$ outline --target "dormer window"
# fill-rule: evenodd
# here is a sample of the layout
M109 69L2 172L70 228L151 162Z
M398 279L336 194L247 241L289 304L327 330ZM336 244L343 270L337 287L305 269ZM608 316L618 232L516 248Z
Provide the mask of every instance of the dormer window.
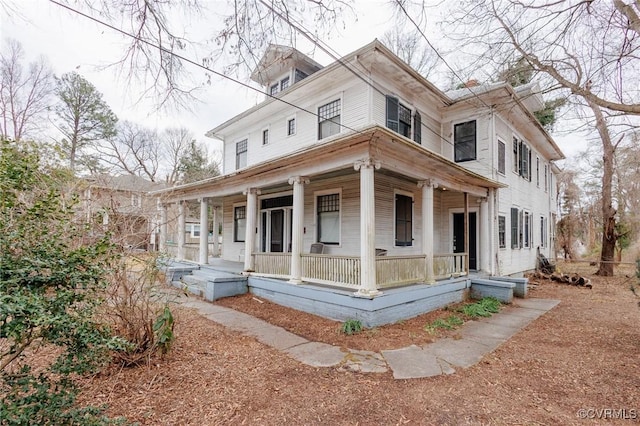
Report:
M274 95L278 93L279 91L279 83L276 83L270 87L270 95Z
M280 81L280 91L283 91L290 86L289 85L290 78L287 76Z
M296 83L302 80L307 77L308 77L308 74L298 69L295 69L294 80L295 84Z

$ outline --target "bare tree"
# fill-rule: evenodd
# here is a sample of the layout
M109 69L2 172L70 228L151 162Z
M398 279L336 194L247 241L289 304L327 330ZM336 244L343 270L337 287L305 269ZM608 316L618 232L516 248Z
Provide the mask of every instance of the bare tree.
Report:
M419 31L407 31L403 25L394 25L392 29L386 32L381 39L382 42L405 62L425 77L429 77L437 65L437 57L426 44Z
M215 2L216 11L207 10L207 4L197 0L137 0L125 2L118 0L99 0L80 3L63 0L67 9L77 15L81 13L98 21L104 21L129 36L128 45L117 63L126 79L144 84L147 90L144 96L155 95L157 106L171 106L188 107L201 82L195 81L186 71L186 62L206 67L217 74L231 74L247 76L256 66L262 54L270 43L288 44L295 47L299 33L291 26L292 20L297 20L313 34L321 36L329 33L350 9L348 0L249 0L230 2ZM222 24L204 40L194 40L185 36L185 21L207 14ZM202 47L206 50L200 61L193 58L188 52ZM206 81L210 81L211 73L205 70Z
M448 34L469 57L473 67L488 67L497 70L504 69L506 64L522 58L538 77L546 90L557 89L570 99L575 107L590 116L590 124L599 134L603 148L602 203L601 209L603 230L601 260L598 273L605 276L613 274L613 256L616 239L615 230L615 209L611 201L611 185L615 147L608 127L616 120L615 113L640 115L640 36L638 30L638 15L640 4L637 0L630 2L557 1L541 3L517 0L478 0L465 9L451 9L451 18L446 22ZM413 13L422 13L425 9L408 10L412 4L403 0L395 0L398 7L411 20Z
M146 178L152 182L157 182L157 176L161 160L161 149L159 140L156 132L129 121L119 122L117 128L117 134L113 137L107 139L96 148L100 154L100 160L112 170Z
M193 133L183 127L179 128L171 128L167 129L159 136L163 147L162 156L164 164L167 168L166 181L169 185L173 185L178 182L180 175L180 170L181 158L188 149L190 144L193 139Z
M22 46L17 40L7 39L4 44L4 48L0 54L0 134L18 140L31 136L47 113L51 98L53 74L50 66L43 56L28 64L28 70L23 68L24 54Z

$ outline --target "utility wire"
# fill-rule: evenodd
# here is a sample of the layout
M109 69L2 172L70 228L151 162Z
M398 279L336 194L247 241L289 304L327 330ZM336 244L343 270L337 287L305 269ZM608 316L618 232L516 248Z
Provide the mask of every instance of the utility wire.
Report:
M244 87L267 96L278 101L319 118L325 118L317 113L304 108L257 88L212 69L181 55L167 49L143 38L116 27L108 23L55 0L48 0L52 3L88 19L128 37L173 56L179 59L209 72L213 74L233 82ZM359 134L366 134L364 131L358 130L346 125L332 121L334 123L344 128Z
M274 13L289 25L304 36L310 41L333 59L352 73L366 84L382 95L387 97L387 94L371 83L367 78L363 76L355 69L351 67L345 62L341 60L338 53L327 44L318 38L313 36L309 30L305 28L303 24L293 19L289 13L285 13L281 10L277 10L263 0L258 1ZM452 146L455 146L452 142L445 138L438 132L421 121L421 126L435 135L441 140Z
M452 72L455 77L459 79L462 84L465 84L464 80L460 77L458 73L451 67L445 59L438 51L433 45L419 26L415 21L408 13L404 6L400 0L395 0L396 3L410 22L412 23L424 39L428 45L434 52L443 62L448 69ZM466 87L486 108L492 108L483 100L470 88Z

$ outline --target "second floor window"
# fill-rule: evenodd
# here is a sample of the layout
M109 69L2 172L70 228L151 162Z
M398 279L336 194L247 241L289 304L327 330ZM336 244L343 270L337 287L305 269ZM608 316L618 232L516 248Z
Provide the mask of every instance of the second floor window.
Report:
M242 140L236 143L236 169L244 168L247 164L247 147L248 143L247 139Z
M264 129L262 133L262 143L263 145L267 145L269 142L269 131L268 129Z
M421 144L421 115L416 111L412 114L412 110L408 107L399 102L398 98L391 96L386 96L386 125L388 128L409 138L413 138L416 143Z
M454 126L454 149L455 153L454 156L455 162L460 162L474 160L476 159L476 121L472 120L464 123L459 123Z
M287 135L294 135L296 132L296 122L295 118L292 118L288 120L287 125Z
M279 91L279 84L277 83L275 84L273 84L270 88L270 94L273 95L277 94Z
M504 175L505 174L506 164L506 146L504 142L500 141L498 141L498 172Z
M341 99L337 99L319 107L318 110L318 139L321 139L340 133L341 107Z
M284 77L280 82L280 91L284 91L285 89L289 87L289 77Z
M506 248L506 217L504 216L498 216L498 233L499 247L502 248Z

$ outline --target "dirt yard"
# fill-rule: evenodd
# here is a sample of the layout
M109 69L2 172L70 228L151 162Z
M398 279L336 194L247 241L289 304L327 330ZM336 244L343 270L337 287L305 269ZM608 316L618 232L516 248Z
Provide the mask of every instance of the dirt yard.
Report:
M120 415L144 425L215 425L220 424L291 425L310 424L368 425L436 424L449 425L480 424L603 424L605 417L625 417L618 420L606 420L608 424L627 424L640 422L640 307L629 286L634 280L626 277L622 275L607 279L591 276L593 290L542 281L531 293L530 297L561 299L560 305L531 324L476 365L448 376L406 381L394 380L390 374L363 374L340 371L336 368L317 369L303 365L285 355L250 338L230 331L186 309L179 310L176 331L178 338L173 351L164 359L152 360L148 366L128 369L113 368L83 382L83 402L94 404L109 404L109 415ZM258 303L249 295L219 303L247 311L308 338L354 348L377 350L425 343L437 337L422 330L426 322L451 312L438 312L348 337L337 333L340 324L266 303ZM596 268L583 268L582 274Z

